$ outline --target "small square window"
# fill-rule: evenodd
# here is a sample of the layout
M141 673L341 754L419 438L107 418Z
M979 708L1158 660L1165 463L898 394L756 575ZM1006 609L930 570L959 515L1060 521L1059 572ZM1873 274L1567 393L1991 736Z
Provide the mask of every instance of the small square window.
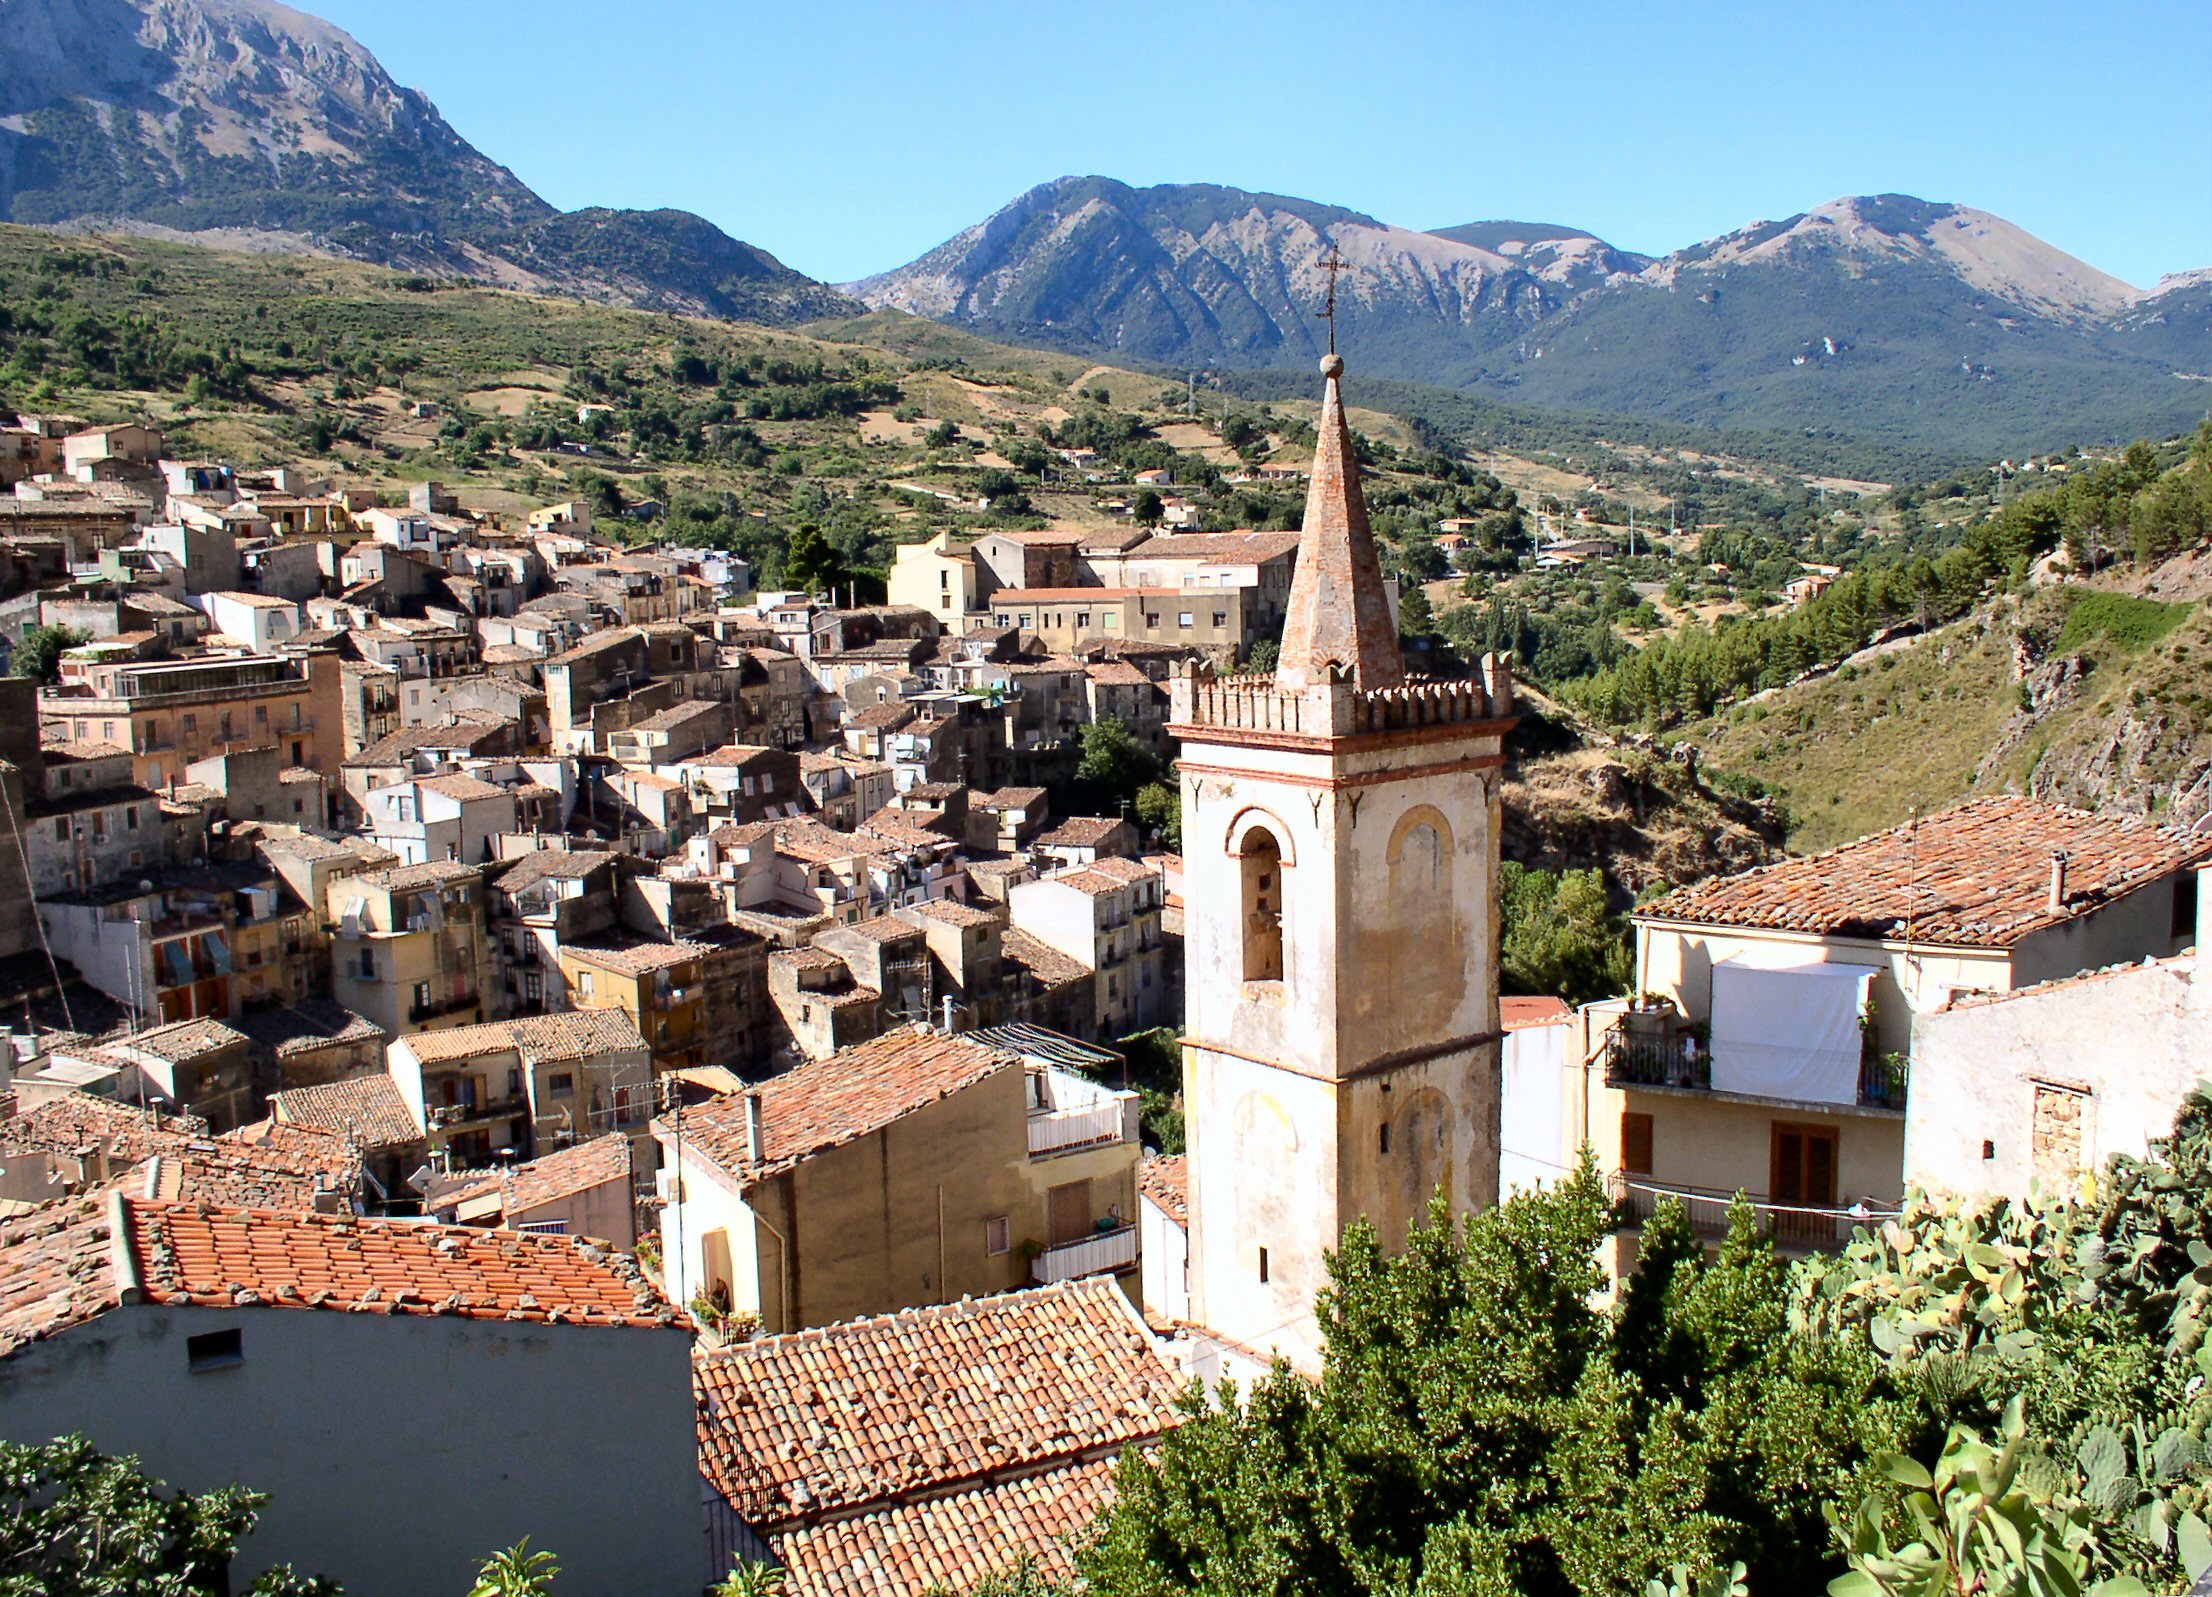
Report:
M1010 1219L1006 1216L993 1216L986 1221L986 1255L992 1257L1003 1256L1011 1251L1011 1236Z
M547 1079L549 1095L560 1098L572 1096L574 1091L574 1078L572 1073L552 1073Z
M242 1333L238 1327L187 1337L188 1370L193 1374L236 1366L243 1362Z

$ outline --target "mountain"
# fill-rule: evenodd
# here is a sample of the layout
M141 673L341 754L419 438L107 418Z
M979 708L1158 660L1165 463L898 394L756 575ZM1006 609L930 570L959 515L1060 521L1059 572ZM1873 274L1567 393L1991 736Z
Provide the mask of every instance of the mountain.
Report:
M687 212L589 211L564 215L460 137L422 94L396 85L368 50L336 27L268 0L5 0L0 14L0 221L132 228L318 248L382 264L657 309L781 322L853 311L851 302Z
M1137 189L1096 176L1046 183L907 266L847 286L863 302L1067 348L1183 366L1304 367L1323 346L1324 259L1333 248L1353 267L1338 283L1339 337L1365 375L1408 379L1535 404L1750 429L1906 439L1968 458L2060 446L2084 437L2179 431L2204 409L2212 274L2191 274L2148 296L1985 212L1898 195L1846 198L1651 259L1575 228L1499 221L1417 233L1341 207L1202 184Z

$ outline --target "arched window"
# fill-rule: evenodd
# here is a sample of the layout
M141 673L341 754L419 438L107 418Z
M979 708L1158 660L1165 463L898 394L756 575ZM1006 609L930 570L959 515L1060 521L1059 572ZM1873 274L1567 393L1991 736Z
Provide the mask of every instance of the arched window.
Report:
M1284 976L1284 934L1285 888L1281 850L1272 834L1256 826L1246 833L1239 848L1242 871L1242 924L1245 981L1282 981Z

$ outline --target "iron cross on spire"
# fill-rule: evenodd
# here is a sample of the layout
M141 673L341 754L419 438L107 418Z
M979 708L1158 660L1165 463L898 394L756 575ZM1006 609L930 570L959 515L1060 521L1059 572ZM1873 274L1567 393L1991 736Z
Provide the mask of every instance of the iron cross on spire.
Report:
M1337 277L1339 273L1351 269L1350 264L1343 260L1333 240L1328 257L1318 263L1320 269L1328 274L1328 284L1323 312L1317 313L1329 323L1329 353L1335 354Z

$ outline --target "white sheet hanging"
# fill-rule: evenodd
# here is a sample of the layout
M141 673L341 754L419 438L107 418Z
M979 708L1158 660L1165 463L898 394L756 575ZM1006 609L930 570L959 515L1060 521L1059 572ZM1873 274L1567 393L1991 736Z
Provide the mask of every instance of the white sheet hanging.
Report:
M1725 959L1712 969L1712 1086L1714 1090L1823 1103L1852 1104L1857 1102L1862 1046L1860 1021L1876 971L1869 967L1822 963L1767 969Z

